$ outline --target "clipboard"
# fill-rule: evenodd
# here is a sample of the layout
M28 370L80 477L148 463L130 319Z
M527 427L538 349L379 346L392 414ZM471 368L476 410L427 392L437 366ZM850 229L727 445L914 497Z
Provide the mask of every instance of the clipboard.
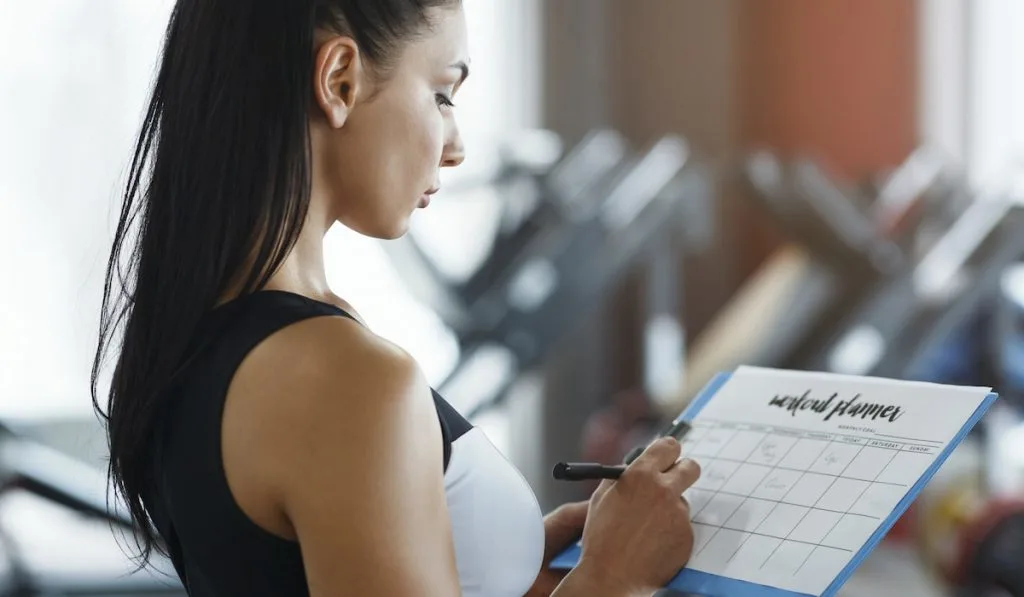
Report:
M742 367L716 375L676 420L689 420L695 429L683 442L683 454L702 463L702 479L684 494L690 502L696 542L689 563L665 587L698 595L741 597L834 596L905 511L944 462L998 398L989 388L975 388L834 374ZM571 569L579 560L581 546L577 543L556 556L549 566L556 569Z

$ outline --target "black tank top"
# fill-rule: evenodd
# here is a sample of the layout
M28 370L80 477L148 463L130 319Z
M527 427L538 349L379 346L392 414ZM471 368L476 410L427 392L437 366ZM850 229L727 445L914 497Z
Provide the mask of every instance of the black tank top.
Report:
M284 327L315 316L353 317L338 307L285 291L261 291L227 303L206 314L188 352L194 355L170 391L153 433L151 484L144 493L145 506L169 550L174 567L192 597L308 595L308 590L298 543L275 536L256 524L237 505L227 483L221 455L221 422L227 392L234 373L247 354L263 340ZM435 391L433 397L444 440L437 453L444 463L446 499L452 524L458 570L464 596L523 596L538 572L543 552L543 522L534 494L516 469L470 424Z

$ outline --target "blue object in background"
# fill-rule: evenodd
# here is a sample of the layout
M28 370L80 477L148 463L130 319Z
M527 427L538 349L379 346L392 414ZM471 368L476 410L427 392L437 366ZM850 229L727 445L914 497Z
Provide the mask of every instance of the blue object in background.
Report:
M1001 278L999 292L989 325L990 337L989 349L995 375L998 379L1000 391L1013 406L1020 410L1024 410L1024 264L1018 264L1006 269Z
M955 385L992 385L992 380L987 380L991 367L985 365L988 359L987 350L990 326L990 309L983 307L972 317L961 322L944 341L927 352L912 365L905 377L910 380Z

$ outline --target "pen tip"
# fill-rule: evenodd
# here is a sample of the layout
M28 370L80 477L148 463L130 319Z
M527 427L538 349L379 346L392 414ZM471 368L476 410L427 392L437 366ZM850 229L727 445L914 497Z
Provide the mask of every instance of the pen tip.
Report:
M566 462L558 462L554 467L552 472L554 479L560 479L564 478L567 468L568 468Z

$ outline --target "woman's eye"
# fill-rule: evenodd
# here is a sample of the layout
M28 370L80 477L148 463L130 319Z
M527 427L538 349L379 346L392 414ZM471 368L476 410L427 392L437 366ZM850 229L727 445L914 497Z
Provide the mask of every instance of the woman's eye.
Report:
M437 103L441 106L454 107L454 103L452 101L450 97L442 93L438 93L435 95Z

